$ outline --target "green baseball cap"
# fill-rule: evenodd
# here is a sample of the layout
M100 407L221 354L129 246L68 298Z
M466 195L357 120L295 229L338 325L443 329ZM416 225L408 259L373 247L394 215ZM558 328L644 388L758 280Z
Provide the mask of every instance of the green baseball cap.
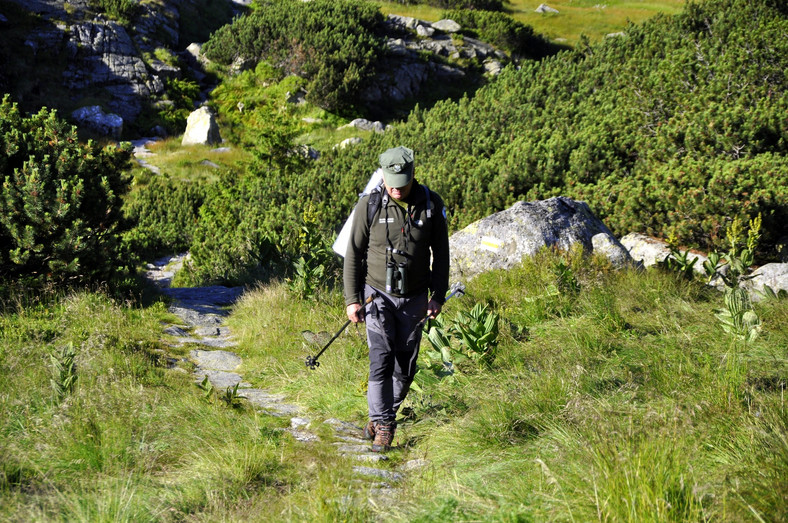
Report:
M379 156L379 160L383 173L385 184L389 187L397 188L406 186L411 180L414 174L414 154L412 150L403 146L398 147L387 150Z

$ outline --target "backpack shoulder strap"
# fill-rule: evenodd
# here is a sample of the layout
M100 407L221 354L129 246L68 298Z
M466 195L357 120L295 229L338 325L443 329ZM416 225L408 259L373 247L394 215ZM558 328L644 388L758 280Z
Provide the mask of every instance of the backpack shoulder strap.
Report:
M423 185L425 191L426 197L426 216L429 220L432 216L432 207L430 197L430 192L429 188L425 185Z
M371 224L374 217L378 210L381 206L383 195L382 184L372 190L368 199L367 212L368 223Z

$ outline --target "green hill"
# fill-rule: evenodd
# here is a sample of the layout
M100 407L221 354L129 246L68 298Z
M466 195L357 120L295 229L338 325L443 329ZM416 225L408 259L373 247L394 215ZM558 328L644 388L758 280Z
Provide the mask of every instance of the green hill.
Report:
M374 137L352 151L325 155L312 172L325 183L320 173L347 172L360 187L374 166L377 151L401 143L415 147L420 178L445 196L457 228L521 199L538 199L560 194L588 201L594 211L620 235L634 230L665 237L674 234L684 243L705 248L719 246L726 223L735 216L763 214L768 245L777 240L787 216L786 153L788 146L786 70L786 7L778 2L725 1L689 5L683 15L661 16L627 29L625 35L506 71L496 81L465 100L441 103L429 110L417 110L383 137ZM345 199L339 213L330 216L338 220L351 202Z

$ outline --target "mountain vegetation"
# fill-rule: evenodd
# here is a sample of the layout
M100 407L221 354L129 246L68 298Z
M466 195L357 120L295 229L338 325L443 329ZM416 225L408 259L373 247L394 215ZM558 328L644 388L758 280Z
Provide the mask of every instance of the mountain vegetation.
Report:
M234 22L219 29L206 44L204 51L208 58L228 67L237 61L250 61L255 64L263 60L270 62L285 75L294 74L306 78L308 100L326 109L335 111L345 108L357 98L359 88L374 72L375 63L382 52L384 42L373 32L382 19L382 14L374 5L351 0L334 1L316 0L310 3L283 1L261 3L250 15L238 18Z
M763 213L767 245L775 243L786 217L786 201L785 160L787 128L784 116L786 108L785 45L785 8L781 3L724 1L691 6L679 17L658 17L640 26L631 26L625 36L505 71L497 81L465 100L441 103L427 111L414 109L408 120L383 137L374 137L348 153L327 154L316 163L315 170L349 173L361 187L375 161L375 152L397 143L418 143L419 178L444 195L452 213L452 224L457 228L521 199L538 199L561 194L588 201L594 211L620 235L634 230L665 237L674 234L685 244L706 248L720 246L727 221L734 216L751 217Z
M80 291L43 300L24 293L4 302L0 331L0 520L329 521L569 521L612 520L695 521L785 521L788 463L786 390L788 300L773 299L753 304L761 323L758 337L749 340L725 331L716 311L725 307L721 292L673 272L613 270L604 262L581 255L544 252L513 270L487 273L468 283L467 295L448 302L440 322L424 340L416 382L403 408L395 446L381 470L400 473L405 462L414 467L399 479L388 480L397 501L388 505L380 481L359 478L357 460L339 456L330 441L302 444L286 432L290 419L258 414L243 401L234 408L195 386L189 363L177 363L186 373L166 368L190 349L161 340L162 322L173 323L164 303L129 307L100 293ZM365 418L366 344L362 331L348 330L322 357L317 371L306 370L303 360L320 348L303 342L301 330L334 332L344 319L341 292L321 284L312 299L301 299L280 281L247 292L228 320L244 362L240 371L252 385L285 393L305 407L318 433L325 419L337 418L361 425Z
M205 188L217 194L216 208L237 217L230 220L235 230L256 231L218 245L193 261L201 281L223 281L227 274L243 275L241 267L226 271L210 258L228 256L252 272L260 269L255 249L262 234L285 259L292 255L300 221L299 209L311 204L327 237L337 230L354 205L356 195L374 169L379 150L405 143L416 148L418 178L443 195L455 230L521 199L533 200L562 195L587 201L593 211L618 235L636 231L664 238L672 237L685 246L713 250L723 247L726 227L735 217L745 222L761 214L764 224L759 259L772 258L788 217L788 182L785 177L788 145L786 70L785 7L779 2L728 0L691 5L681 15L655 18L639 26L629 26L626 35L509 68L472 97L440 102L428 109L417 108L383 135L371 134L359 146L341 150L324 150L319 160L301 163L287 148L299 131L282 110L260 113L261 131L246 140L259 159L250 165L228 171L233 195L220 185ZM219 89L217 104L228 119L241 120L230 96ZM195 227L210 235L218 215L207 208ZM267 125L263 114L275 114L274 125ZM258 202L265 200L252 212L245 202Z
M80 144L75 129L57 117L56 113L43 109L33 116L24 116L6 95L0 103L0 170L4 175L0 204L0 278L7 281L20 281L35 286L50 282L89 282L108 278L126 264L121 247L121 233L126 225L122 211L123 198L129 187L128 165L132 154L128 143L119 147L101 147L92 142Z
M715 0L626 28L625 34L549 56L520 42L542 38L499 12L453 11L478 36L524 58L469 96L418 107L383 133L365 132L363 143L342 149L314 140L302 117L317 117L338 128L382 46L371 24L381 15L365 3L316 1L255 3L251 14L216 32L207 47L225 75L240 58L249 68L225 79L211 96L234 152L179 145L175 139L155 147L166 158L162 174L129 166L131 147L84 142L52 109L26 114L6 96L0 107L0 520L19 521L590 521L785 521L788 513L788 415L785 393L788 370L788 301L783 293L767 291L755 302L739 287L755 265L773 259L788 218L788 84L788 8L779 0ZM417 177L444 197L453 231L517 201L559 195L582 199L619 234L634 231L670 238L677 259L648 270L614 269L606 260L578 251L545 250L511 270L487 272L468 282L467 295L450 301L437 321L427 324L415 384L401 412L395 448L380 470L397 474L385 483L359 478L359 461L339 455L329 439L305 445L288 434L289 419L260 414L235 395L226 402L195 384L188 345L178 345L162 334L162 325L178 323L162 297L128 277L137 266L160 255L189 250L192 260L175 277L174 285L249 284L228 318L248 382L286 394L305 408L317 433L331 417L362 425L366 415L367 352L362 330L347 329L312 372L303 362L318 349L303 332L332 333L345 319L337 261L329 246L385 148L402 144L416 149ZM704 268L714 275L728 264L723 293L699 279L680 250L690 245L714 251ZM92 1L117 19L134 15L132 2ZM282 99L303 87L312 103L290 108ZM348 39L335 39L326 28L329 16ZM239 91L247 91L254 107L238 107ZM469 2L436 2L444 9L468 8ZM303 153L317 146L319 160Z

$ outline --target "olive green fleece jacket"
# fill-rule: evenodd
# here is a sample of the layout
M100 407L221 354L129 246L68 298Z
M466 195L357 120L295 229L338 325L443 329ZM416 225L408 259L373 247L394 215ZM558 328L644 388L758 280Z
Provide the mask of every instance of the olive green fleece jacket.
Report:
M369 224L367 209L370 196L366 195L359 200L354 213L350 236L344 261L344 293L346 305L359 302L365 283L385 292L386 284L386 263L391 255L388 251L390 241L394 249L408 254L393 253L395 263L405 262L407 266L408 290L406 296L414 296L429 290L437 303L443 303L448 289L449 267L449 247L448 232L443 201L436 193L430 191L431 218L427 218L426 206L427 202L425 187L414 180L414 185L404 202L408 208L385 196L377 212Z

